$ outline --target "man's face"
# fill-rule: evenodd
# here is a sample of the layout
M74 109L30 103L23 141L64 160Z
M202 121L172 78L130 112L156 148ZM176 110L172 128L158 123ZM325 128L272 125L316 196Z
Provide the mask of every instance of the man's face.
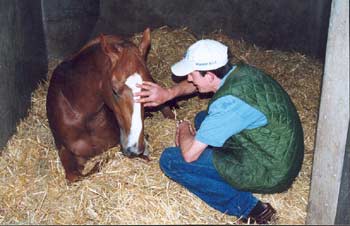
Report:
M204 76L202 76L198 71L194 71L187 75L187 81L192 82L197 88L198 92L203 93L205 93L210 92L209 87L210 89L209 83L209 79L207 78L207 74Z

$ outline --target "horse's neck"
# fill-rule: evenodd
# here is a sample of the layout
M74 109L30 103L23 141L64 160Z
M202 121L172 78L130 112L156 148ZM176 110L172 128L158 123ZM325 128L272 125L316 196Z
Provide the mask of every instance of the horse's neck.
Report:
M100 49L94 46L86 50L78 56L68 62L70 68L63 69L64 78L62 90L64 95L70 100L72 106L77 106L81 108L89 108L93 109L97 108L101 108L103 101L100 92L99 84L104 80L108 73L108 58L102 53Z

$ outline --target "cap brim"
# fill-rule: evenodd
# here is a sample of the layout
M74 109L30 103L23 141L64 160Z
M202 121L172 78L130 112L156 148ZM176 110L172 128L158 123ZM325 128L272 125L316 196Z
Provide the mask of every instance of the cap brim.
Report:
M185 59L182 60L174 64L171 68L172 73L177 76L185 76L190 73L194 71L194 64L191 62Z

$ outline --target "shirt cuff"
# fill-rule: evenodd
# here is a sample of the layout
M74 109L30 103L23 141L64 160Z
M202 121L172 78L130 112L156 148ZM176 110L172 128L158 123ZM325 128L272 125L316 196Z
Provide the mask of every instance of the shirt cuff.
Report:
M217 141L208 139L198 135L197 133L195 137L196 140L201 142L202 143L206 144L210 146L217 147L222 147L224 143L221 143Z

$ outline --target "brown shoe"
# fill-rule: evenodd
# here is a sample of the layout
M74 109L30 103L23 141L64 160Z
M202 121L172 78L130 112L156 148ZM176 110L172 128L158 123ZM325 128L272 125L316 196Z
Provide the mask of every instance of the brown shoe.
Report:
M276 213L276 210L268 203L264 203L260 202L257 204L261 206L258 207L261 209L260 212L256 213L252 214L254 213L249 214L248 219L250 220L244 219L244 220L242 219L244 223L259 224L269 224Z

